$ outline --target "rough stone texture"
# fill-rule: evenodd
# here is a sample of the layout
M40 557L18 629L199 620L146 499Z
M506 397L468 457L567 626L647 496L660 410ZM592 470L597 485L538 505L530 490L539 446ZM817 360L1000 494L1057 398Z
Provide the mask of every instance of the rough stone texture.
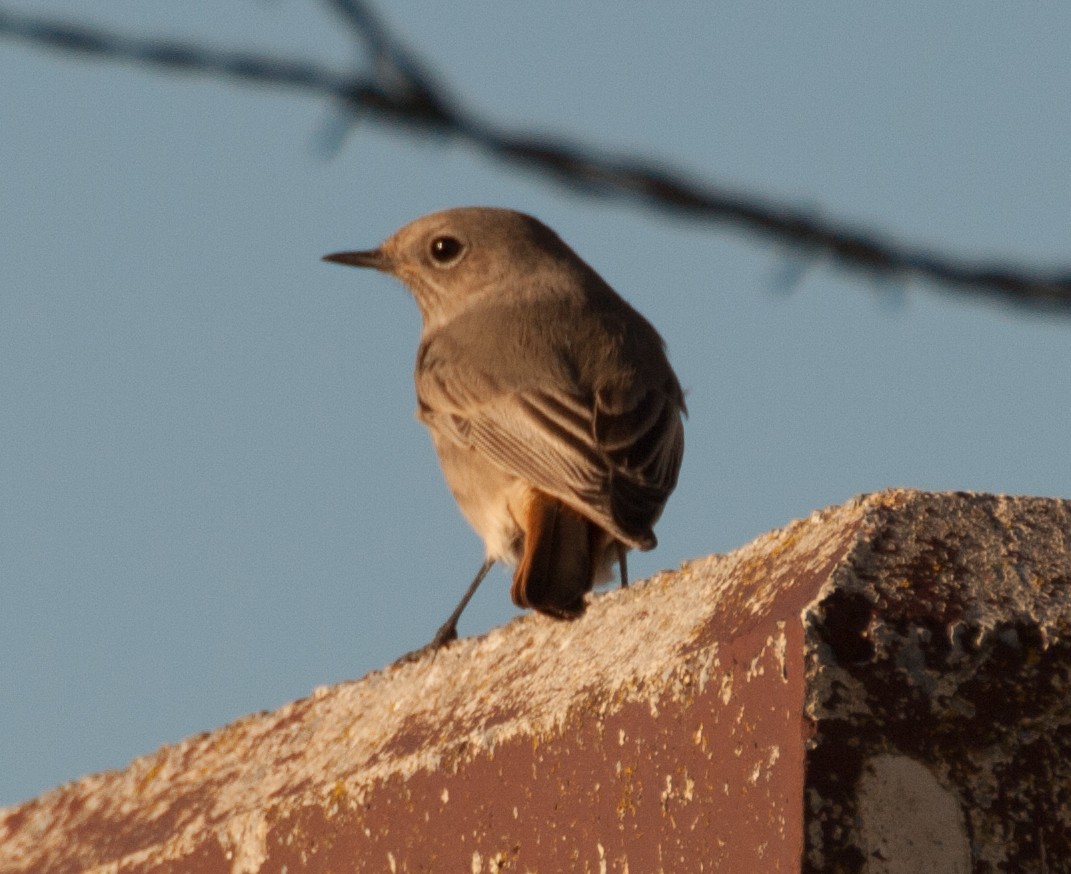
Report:
M583 619L566 624L531 615L419 662L397 665L137 759L124 771L92 775L0 813L0 872L519 871L633 872L1071 872L1071 502L896 490L860 498L770 533L728 556L710 556L596 600Z
M827 587L806 612L809 675L805 713L819 726L807 756L807 871L895 871L1050 872L1071 870L1071 502L981 495L892 492L876 496L849 561L836 569ZM937 853L900 845L896 853L915 852L916 863L900 868L883 858L893 850L873 843L882 828L864 790L889 777L889 756L922 765L960 806L964 823L947 831L948 846ZM943 867L933 861L953 859L965 841L971 850L967 867Z

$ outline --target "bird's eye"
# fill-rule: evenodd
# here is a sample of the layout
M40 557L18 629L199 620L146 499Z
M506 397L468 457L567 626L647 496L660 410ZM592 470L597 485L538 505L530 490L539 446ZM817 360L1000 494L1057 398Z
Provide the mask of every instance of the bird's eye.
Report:
M432 240L430 249L431 257L437 264L445 266L457 260L463 252L464 246L459 240L451 236L439 236Z

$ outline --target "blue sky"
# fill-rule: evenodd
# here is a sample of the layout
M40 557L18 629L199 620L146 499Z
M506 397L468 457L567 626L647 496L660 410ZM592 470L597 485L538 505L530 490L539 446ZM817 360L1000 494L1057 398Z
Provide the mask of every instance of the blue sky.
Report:
M661 330L689 398L682 480L658 528L659 549L629 558L635 578L710 552L725 552L814 509L890 485L1071 497L1071 321L968 301L920 282L887 283L813 259L790 291L779 278L798 265L792 253L742 232L584 196L444 139L415 137L361 118L334 153L323 147L339 116L325 100L71 59L0 40L0 205L0 679L0 805L15 802L93 770L116 767L159 746L380 667L430 638L478 567L483 549L452 503L415 410L411 377L420 319L405 291L388 278L320 263L322 253L374 245L406 221L437 208L476 203L517 207L543 218ZM447 5L397 0L387 20L473 109L504 124L664 160L695 176L965 257L1003 258L1041 269L1071 263L1070 6L1054 3L627 4L612 14L570 3ZM120 29L309 58L344 68L361 57L337 21L311 1L149 4L132 0L82 0L79 20ZM478 634L513 617L506 571L494 570L461 622L461 634ZM2 0L0 9L68 15L70 3Z

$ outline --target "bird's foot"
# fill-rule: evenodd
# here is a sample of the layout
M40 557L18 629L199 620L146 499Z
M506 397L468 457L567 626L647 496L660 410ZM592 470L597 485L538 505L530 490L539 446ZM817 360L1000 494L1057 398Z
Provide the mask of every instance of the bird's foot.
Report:
M405 654L398 659L398 663L407 663L420 661L429 653L433 655L449 644L458 639L456 620L451 619L442 625L428 644Z

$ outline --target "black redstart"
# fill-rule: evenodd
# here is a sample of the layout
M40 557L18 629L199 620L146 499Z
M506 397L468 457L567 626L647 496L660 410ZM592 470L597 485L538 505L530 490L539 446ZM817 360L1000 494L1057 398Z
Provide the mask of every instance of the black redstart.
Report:
M435 212L407 224L376 249L326 255L324 260L385 271L407 284L419 307L424 325L414 370L419 418L430 432L446 480L464 515L486 544L486 560L459 605L428 646L437 647L456 637L457 619L491 565L499 560L516 565L511 591L513 603L564 619L583 613L585 594L619 562L622 584L627 584L626 550L649 550L657 544L652 528L676 484L683 453L684 396L657 331L547 226L527 215L505 209L474 207Z

